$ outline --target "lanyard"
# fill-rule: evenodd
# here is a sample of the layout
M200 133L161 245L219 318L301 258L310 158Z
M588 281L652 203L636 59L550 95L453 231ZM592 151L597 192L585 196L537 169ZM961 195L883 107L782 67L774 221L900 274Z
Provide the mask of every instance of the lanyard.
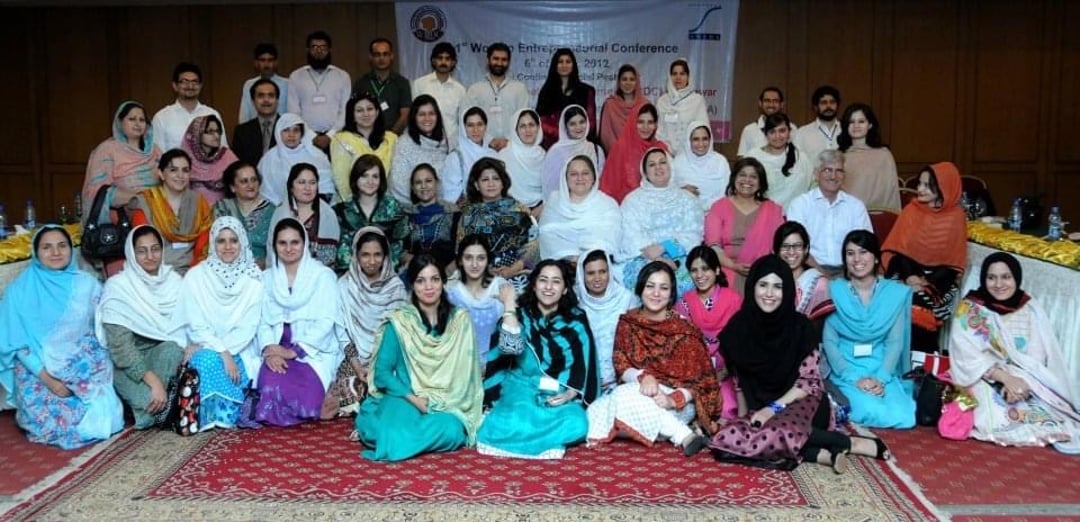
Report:
M325 80L329 71L328 68L325 72L318 76L318 80L311 67L308 71L310 77L315 87L316 92L319 92L321 89L321 85Z
M380 82L382 83L381 87L377 87L378 80L374 77L369 80L369 84L372 88L373 92L379 100L383 100L382 93L389 82L389 76L386 82Z

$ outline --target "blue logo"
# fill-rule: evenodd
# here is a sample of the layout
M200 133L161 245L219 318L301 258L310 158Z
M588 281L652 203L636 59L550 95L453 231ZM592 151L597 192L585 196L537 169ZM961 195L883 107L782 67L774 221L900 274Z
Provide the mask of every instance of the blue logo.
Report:
M418 40L429 43L438 41L444 36L447 23L446 16L439 8L429 5L425 5L416 9L410 19L410 31Z
M722 40L723 35L719 31L715 32L709 32L702 29L704 27L708 18L714 11L718 11L723 8L720 6L714 6L704 12L698 24L688 32L688 40L702 40L717 41Z

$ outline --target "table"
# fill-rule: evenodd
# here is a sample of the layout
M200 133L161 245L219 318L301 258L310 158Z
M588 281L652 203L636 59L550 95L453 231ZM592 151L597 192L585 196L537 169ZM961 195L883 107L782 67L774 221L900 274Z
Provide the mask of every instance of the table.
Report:
M1013 254L1020 263L1023 271L1022 289L1038 301L1047 314L1059 342L1062 347L1068 375L1073 386L1074 397L1080 398L1080 271L1063 266L1027 257L1017 254ZM967 246L968 250L967 265L961 289L961 295L978 288L981 266L984 258L999 250L969 241Z

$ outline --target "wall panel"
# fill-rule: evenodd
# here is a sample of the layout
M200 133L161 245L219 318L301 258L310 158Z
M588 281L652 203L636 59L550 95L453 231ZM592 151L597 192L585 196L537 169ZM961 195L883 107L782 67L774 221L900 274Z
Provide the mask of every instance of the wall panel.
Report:
M45 89L42 104L45 115L41 129L46 139L45 159L47 163L85 164L91 150L102 138L101 123L110 121L112 113L104 102L109 99L107 75L104 71L102 55L107 55L106 21L108 16L102 10L56 10L49 16L43 32Z

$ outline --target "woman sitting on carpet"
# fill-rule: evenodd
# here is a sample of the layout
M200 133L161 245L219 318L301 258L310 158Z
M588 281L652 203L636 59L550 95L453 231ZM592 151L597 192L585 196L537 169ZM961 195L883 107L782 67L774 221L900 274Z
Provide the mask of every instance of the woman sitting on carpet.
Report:
M272 231L272 252L262 278L265 291L258 337L263 363L259 370L257 384L259 399L255 419L262 423L278 426L289 426L320 418L324 396L343 359L343 352L336 335L336 328L344 326L340 314L337 281L334 272L311 257L306 231L299 221L290 217L279 221Z
M124 270L107 280L97 312L96 334L107 346L115 369L114 386L121 397L132 409L136 429L145 429L162 422L168 411L167 388L183 358L183 347L186 343L186 335L175 311L181 299L182 278L168 265L162 263L163 239L156 229L145 225L134 228L126 238Z
M259 323L260 309L264 294L260 270L253 260L245 227L234 217L224 216L216 219L211 227L211 247L208 259L188 272L183 280L180 316L185 328L189 345L185 351L185 361L198 372L200 380L200 402L197 424L190 431L208 430L215 427L232 428L237 425L247 389L258 366L258 355L253 344Z
M912 428L915 423L915 406L910 382L901 377L910 368L911 290L904 284L879 277L880 250L876 236L870 231L857 230L848 233L843 242L844 278L831 281L829 290L835 305L835 311L826 319L823 335L823 344L828 364L831 368L830 380L850 402L852 422L875 428Z
M491 255L486 239L481 234L470 234L460 241L457 259L458 277L446 284L447 296L451 304L467 311L474 328L477 350L481 366L486 365L496 327L504 311L503 304L498 295L502 292L514 290L505 279L491 274Z
M423 254L413 258L407 270L408 280L412 288L411 304L392 312L380 328L376 340L373 367L367 378L370 395L362 404L355 424L357 437L367 448L360 455L366 459L381 461L400 461L428 452L449 451L474 444L482 412L483 389L472 324L465 309L451 306L444 289L445 274L439 263L431 256Z
M894 226L882 246L882 257L886 276L911 286L913 292L912 313L912 349L936 354L939 349L939 329L950 316L954 302L959 293L959 286L967 261L967 244L966 211L960 204L962 188L959 172L952 162L944 162L926 167L920 172L917 197L902 210Z
M615 332L620 316L631 307L635 299L633 294L614 279L609 256L605 250L598 250L589 251L577 265L577 276L575 282L575 290L579 300L580 307L586 312L593 337L602 389L607 391L617 385L615 369L612 361Z
M796 287L796 310L814 321L832 312L834 308L829 295L829 279L815 268L810 267L807 262L810 250L810 239L808 233L803 225L794 221L787 221L778 228L773 237L773 253L786 262L791 269Z
M730 319L740 308L742 297L729 287L728 281L721 269L719 259L715 250L703 244L692 249L687 257L687 263L695 288L684 293L676 307L677 312L695 325L703 336L720 388L722 408L721 415L724 419L733 419L737 414L736 387L734 378L730 376L719 347L719 334Z
M660 261L654 261L644 267L637 280L636 291L642 302L642 306L621 315L616 332L613 359L621 384L589 405L587 412L589 423L589 445L609 442L621 433L650 447L657 440L665 439L682 448L685 456L693 456L706 446L708 440L694 432L687 424L695 419L702 430L710 434L716 430L715 419L720 416L722 404L716 375L699 330L672 310L676 297L674 269Z
M586 440L588 422L584 407L598 396L600 381L598 376L593 339L585 312L577 306L577 299L571 287L573 274L569 262L545 259L531 272L525 293L516 301L511 293L501 294L505 310L499 333L499 349L505 355L487 367L502 365L486 384L498 398L485 418L477 438L477 449L481 454L532 459L561 459L566 448Z
M810 321L795 310L794 280L786 263L775 255L767 255L754 262L746 281L745 296L740 311L729 321L720 336L721 349L728 367L739 383L740 405L739 418L721 427L709 443L717 460L743 463L751 466L791 470L803 459L829 465L839 474L845 468L847 452L883 459L891 458L883 441L862 437L850 437L842 433L830 431L831 413L819 372L820 353L817 347L817 335Z
M1045 313L1038 302L1021 289L1022 272L1020 263L1011 254L996 252L983 259L980 275L980 287L965 296L957 309L950 334L951 373L955 383L967 387L977 402L972 437L1001 445L1036 446L1051 444L1060 452L1072 454L1080 453L1080 411L1060 345Z
M94 311L101 293L101 285L96 278L78 269L69 234L59 225L44 225L33 237L30 264L5 290L0 306L0 383L16 411L15 420L31 442L53 445L66 449L78 448L108 438L123 428L122 406L113 388L113 369L107 352L94 336Z
M379 227L369 226L357 231L351 242L353 252L348 271L338 279L338 286L347 343L344 350L345 360L339 367L337 375L324 403L323 418L354 414L363 399L377 330L388 315L407 303L408 293L402 281L393 270L389 244L383 231Z

